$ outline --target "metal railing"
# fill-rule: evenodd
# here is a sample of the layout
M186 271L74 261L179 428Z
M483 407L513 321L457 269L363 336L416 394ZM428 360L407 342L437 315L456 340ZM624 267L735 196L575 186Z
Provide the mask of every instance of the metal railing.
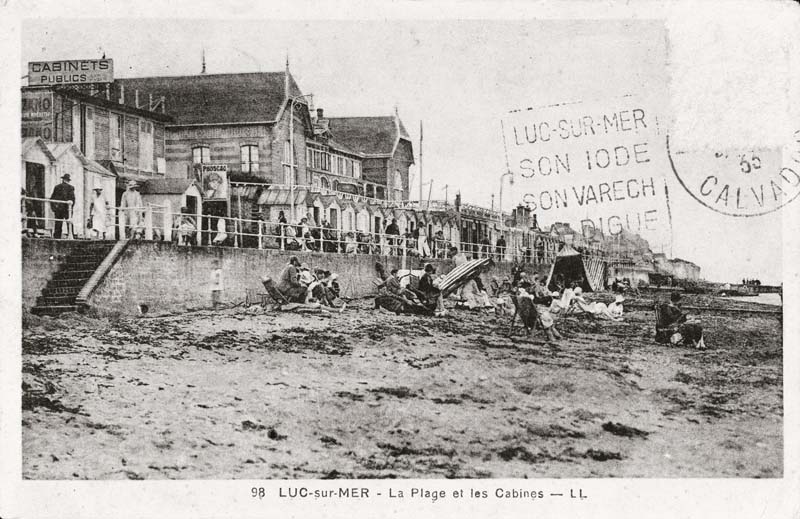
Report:
M417 238L410 233L394 234L343 229L309 224L207 215L172 213L167 206L149 204L139 207L106 207L106 236L99 236L87 225L74 225L73 203L34 197L22 197L22 232L28 236L54 236L57 222L61 222L62 235L79 238L136 239L176 242L181 245L220 245L252 248L324 252L347 254L373 254L445 259L453 256L452 248L472 259L486 257L499 261L535 264L552 263L564 243L557 238L541 232L507 228L501 233L507 240L506 246L484 240L475 242L434 235ZM583 256L616 263L631 263L631 258L589 248L580 251ZM66 204L68 217L46 216L53 213L53 205ZM82 234L76 234L75 229L83 230Z

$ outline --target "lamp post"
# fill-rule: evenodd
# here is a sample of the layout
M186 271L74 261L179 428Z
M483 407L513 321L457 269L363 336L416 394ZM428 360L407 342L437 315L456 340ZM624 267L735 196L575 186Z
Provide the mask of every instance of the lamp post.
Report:
M503 219L502 214L503 208L502 204L503 200L503 181L505 177L510 176L509 185L513 185L514 181L513 173L510 171L508 171L502 175L500 179L500 185L498 205L501 223L503 223Z
M513 185L514 179L513 173L510 170L501 175L500 180L500 185L498 201L498 209L500 224L500 232L503 236L505 229L505 223L503 215L503 181L507 176L510 177L509 182L509 186ZM499 259L504 261L504 256ZM509 236L509 242L511 241Z
M296 218L295 209L295 199L294 195L295 179L295 157L293 124L294 118L294 107L297 100L307 97L313 97L313 94L306 94L304 95L300 95L290 98L290 119L289 124L290 156L289 160L290 168L289 182L290 200L290 209L291 219L289 223L293 224Z

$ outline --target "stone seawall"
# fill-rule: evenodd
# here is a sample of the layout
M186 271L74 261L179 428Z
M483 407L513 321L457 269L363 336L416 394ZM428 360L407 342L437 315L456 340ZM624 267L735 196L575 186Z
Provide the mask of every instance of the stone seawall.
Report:
M150 314L176 312L210 307L210 280L214 259L221 259L223 274L223 290L222 299L224 303L244 303L248 288L262 293L261 276L277 277L292 255L297 256L303 264L312 268L320 268L337 272L344 297L352 298L363 297L373 294L374 264L381 261L388 269L397 268L421 269L428 260L390 256L336 254L220 247L179 247L171 243L143 241L130 242L126 250L87 300L90 310L99 315L134 315L139 313L139 304L147 305ZM75 240L23 240L23 307L29 308L70 251ZM510 274L511 264L504 263L495 266L483 276L487 286L492 276L502 277ZM454 267L450 260L433 260L439 274L444 274ZM529 272L536 271L531 264Z

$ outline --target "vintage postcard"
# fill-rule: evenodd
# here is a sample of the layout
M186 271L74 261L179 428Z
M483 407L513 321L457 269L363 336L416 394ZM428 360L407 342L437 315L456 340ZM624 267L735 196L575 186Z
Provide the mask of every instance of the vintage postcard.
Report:
M600 4L519 2L242 4L218 2L157 7L109 2L28 4L4 2L0 153L4 166L4 310L1 517L337 517L364 516L659 517L796 517L799 509L797 327L800 154L800 8L790 2Z

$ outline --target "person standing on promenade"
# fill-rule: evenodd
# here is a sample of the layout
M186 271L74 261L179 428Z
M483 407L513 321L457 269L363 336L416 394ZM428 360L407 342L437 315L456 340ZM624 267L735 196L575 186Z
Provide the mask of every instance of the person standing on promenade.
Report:
M386 227L385 234L389 235L389 243L391 254L397 255L399 252L397 246L398 240L400 233L399 227L396 222L396 219L392 219L391 223Z
M503 261L505 258L506 242L503 236L502 235L497 239L496 246L496 253L499 261Z
M54 226L53 238L60 239L62 235L62 225L70 219L75 201L74 187L69 183L71 179L70 174L65 174L61 177L62 182L55 187L51 195L50 199L56 203L51 202L51 207L56 219ZM67 224L67 233L72 234L68 223Z
M127 189L122 195L120 203L120 207L123 211L125 218L125 238L134 238L137 231L142 224L144 219L143 208L143 203L141 195L136 188L138 183L134 180L130 180L126 183Z

